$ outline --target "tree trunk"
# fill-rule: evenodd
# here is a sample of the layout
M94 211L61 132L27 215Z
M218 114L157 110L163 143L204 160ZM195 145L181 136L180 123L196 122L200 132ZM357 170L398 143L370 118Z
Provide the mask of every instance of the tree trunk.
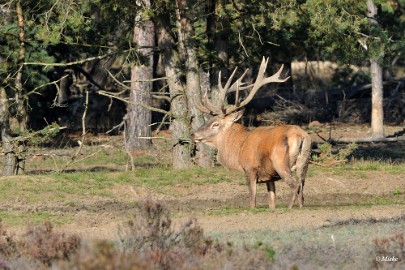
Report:
M383 122L384 118L383 101L383 88L382 79L383 81L382 73L382 69L381 65L377 63L374 59L370 59L371 64L370 71L371 69L372 89L372 105L371 120L372 138L384 138L384 126Z
M192 149L190 125L190 118L188 112L188 102L185 87L182 82L181 77L182 71L178 68L181 66L179 56L175 49L173 40L170 35L165 26L160 25L158 29L158 44L162 54L162 62L164 66L170 93L172 122L170 128L172 132L172 140L173 146L172 157L173 167L177 169L191 168L193 165L191 158ZM166 27L170 27L169 23Z
M18 61L18 70L16 74L15 83L16 92L15 93L15 98L17 113L17 118L19 125L20 132L26 130L27 122L27 114L23 89L22 77L25 58L25 39L24 20L21 2L17 0L16 5L16 9L19 34L20 47Z
M0 86L0 132L2 143L2 147L4 156L2 176L15 175L17 172L17 155L15 151L15 148L12 142L13 137L11 136L11 132L9 126L9 106L8 97L4 88Z
M370 66L372 85L372 105L371 120L372 138L384 138L384 127L383 122L384 118L383 103L383 85L382 81L383 79L382 72L382 68L376 59L371 58L370 61L371 65ZM377 14L378 10L376 6L372 0L367 1L368 14L367 14L371 24L378 24L378 22L374 19Z
M177 0L178 10L178 21L179 44L180 48L179 51L183 53L182 59L185 63L186 75L186 89L189 113L191 120L191 129L195 130L202 126L205 122L203 113L195 107L195 101L200 102L202 96L201 92L200 70L197 57L196 47L193 41L194 31L193 27L186 13L187 1L183 0ZM209 147L202 143L197 143L196 162L200 167L212 167L212 155Z
M224 0L209 0L209 15L207 19L207 28L208 36L211 41L211 50L215 51L217 55L217 58L215 62L211 63L211 72L210 76L211 88L211 98L218 106L219 98L218 94L219 92L217 84L219 74L221 73L222 78L227 78L228 74L229 58L229 42L228 37L230 33L229 32L230 27L229 22L225 17L220 16L224 5L225 5Z
M153 66L154 30L154 24L143 12L139 12L136 18L134 30L134 42L139 47L138 51L141 56L141 60L143 63L133 66L131 70L131 91L129 99L135 104L143 104L149 106L151 105L151 97L150 93L153 86ZM127 149L130 150L138 148L148 148L151 144L151 139L144 139L151 137L151 111L143 107L131 104L128 104L127 110L125 144ZM150 8L150 1L146 0L144 3L146 8Z

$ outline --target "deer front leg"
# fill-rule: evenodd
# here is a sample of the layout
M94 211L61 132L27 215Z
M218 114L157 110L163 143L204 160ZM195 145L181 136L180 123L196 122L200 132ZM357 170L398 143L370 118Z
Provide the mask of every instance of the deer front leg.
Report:
M246 176L246 180L249 188L250 198L250 206L251 208L255 208L256 206L256 198L257 182L257 178L256 173L252 173L254 172L250 173L247 173Z
M270 182L266 182L267 188L269 199L269 208L271 209L275 209L275 181L268 181Z

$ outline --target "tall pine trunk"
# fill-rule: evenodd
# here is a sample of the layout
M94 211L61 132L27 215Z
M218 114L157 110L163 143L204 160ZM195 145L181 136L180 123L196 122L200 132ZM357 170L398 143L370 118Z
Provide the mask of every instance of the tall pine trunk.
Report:
M185 63L186 71L186 90L188 103L188 107L191 123L191 129L195 130L202 126L205 121L203 113L196 108L195 104L196 101L200 102L202 96L200 75L201 71L199 65L197 57L197 49L193 37L195 33L192 25L186 13L187 9L187 0L177 0L177 25L179 40L179 52L181 52L181 60ZM200 167L212 167L212 155L209 147L201 143L197 143L196 162Z
M24 19L23 12L21 2L17 0L16 5L17 20L19 32L19 40L20 44L18 62L18 70L16 74L15 81L15 89L16 87L15 96L15 101L16 105L17 113L16 117L18 121L20 131L26 131L28 118L26 108L26 101L24 96L23 81L23 71L26 51L25 48L25 40Z
M153 23L145 12L139 12L136 18L133 41L138 46L138 50L142 63L133 66L131 70L131 90L129 99L131 103L128 104L127 109L126 124L125 145L128 150L132 150L138 148L148 148L151 144L151 126L151 111L136 104L143 104L149 106L151 105L151 97L150 93L153 86L153 53L155 32ZM145 8L150 8L150 1L144 1Z
M158 44L161 51L162 62L164 66L170 93L171 105L170 111L172 119L170 127L172 134L172 159L173 168L178 169L192 168L193 164L191 157L192 152L190 119L188 109L188 103L186 89L181 77L183 73L180 69L181 63L179 55L174 45L174 42L166 27L170 27L169 23L168 25L159 25L158 32Z
M219 98L218 94L219 92L217 84L219 74L221 74L222 78L227 78L228 74L229 58L229 46L230 24L228 20L220 15L225 4L225 0L210 0L208 4L209 14L210 14L207 19L207 28L208 36L210 40L210 49L216 53L217 58L215 62L211 63L211 71L210 75L211 89L211 98L218 106Z
M376 60L372 59L370 61L371 63L370 68L371 72L372 88L372 101L371 122L372 138L384 138L384 126L383 119L384 121L383 98L383 84L382 67Z
M382 72L382 68L377 59L371 58L370 61L370 66L372 85L372 105L371 120L372 138L384 138L384 127L383 122L384 118L383 101L383 85L382 81L383 79ZM379 24L375 19L378 11L377 7L373 1L374 0L368 0L367 2L368 14L367 14L371 24Z
M7 93L3 87L0 87L0 134L2 142L2 146L4 157L3 164L3 168L2 175L4 176L13 175L17 174L17 159L18 157L12 140L13 138L10 130L9 123L9 105Z

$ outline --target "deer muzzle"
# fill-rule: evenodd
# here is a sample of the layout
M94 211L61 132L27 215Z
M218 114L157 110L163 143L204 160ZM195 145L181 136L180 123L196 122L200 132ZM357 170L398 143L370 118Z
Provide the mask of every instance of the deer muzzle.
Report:
M195 133L193 133L192 132L191 137L194 142L201 142L203 138L199 135Z

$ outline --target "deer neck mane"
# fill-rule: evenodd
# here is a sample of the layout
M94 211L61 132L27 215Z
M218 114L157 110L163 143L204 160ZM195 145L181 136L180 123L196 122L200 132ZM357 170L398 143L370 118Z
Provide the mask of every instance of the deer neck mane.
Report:
M239 154L244 142L249 134L249 130L244 126L235 122L234 124L224 132L224 135L222 140L219 144L217 156L218 162L225 167L229 169L234 169L243 172L243 168L239 162Z

